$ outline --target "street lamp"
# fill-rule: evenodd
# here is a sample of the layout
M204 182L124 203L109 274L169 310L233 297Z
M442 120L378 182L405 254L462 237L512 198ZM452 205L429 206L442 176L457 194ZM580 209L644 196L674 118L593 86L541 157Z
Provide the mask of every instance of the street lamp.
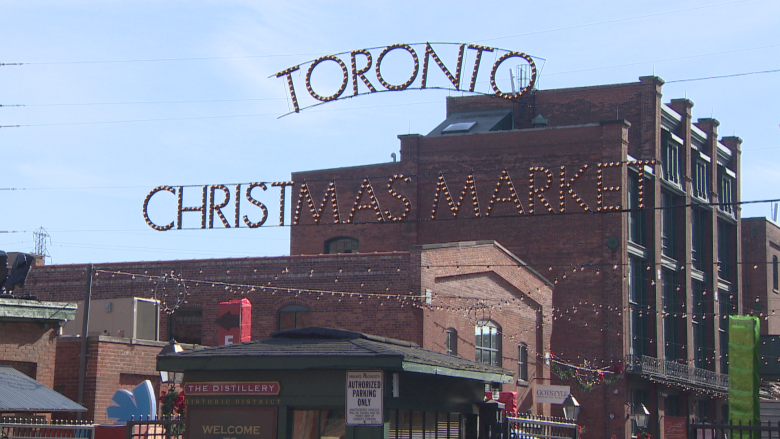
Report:
M565 419L572 422L575 422L580 411L580 405L578 401L573 397L574 396L570 394L563 403L563 410Z
M649 421L650 413L644 404L641 404L635 409L634 418L638 428L642 430L646 429Z
M174 371L160 371L160 375L162 383L169 383L169 386L172 386L176 384L181 384L183 377L183 373ZM173 339L171 339L169 344L163 348L158 356L163 356L174 353L182 352L183 348Z

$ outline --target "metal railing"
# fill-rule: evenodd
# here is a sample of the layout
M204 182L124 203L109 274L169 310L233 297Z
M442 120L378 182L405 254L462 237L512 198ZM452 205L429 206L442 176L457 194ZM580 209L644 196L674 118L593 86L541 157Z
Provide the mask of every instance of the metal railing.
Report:
M5 439L59 438L69 438L94 439L94 425L85 421L64 421L58 420L52 421L40 418L0 418L0 438Z
M505 439L576 439L578 434L578 428L577 424L562 419L552 418L529 414L521 414L516 417L506 417L506 427L504 435Z
M760 422L756 425L742 425L742 423L716 424L690 424L689 427L688 437L692 439L756 439L760 437L762 439L775 439L780 438L780 422L773 423L768 420L766 423Z
M660 380L685 384L697 387L703 389L707 389L721 393L728 392L729 388L729 378L727 374L722 374L681 363L656 358L647 356L628 356L626 359L626 371L636 373Z
M147 418L147 420L140 419L136 420L132 419L126 423L127 429L127 439L184 439L185 420L179 417L174 418L163 418L151 420Z

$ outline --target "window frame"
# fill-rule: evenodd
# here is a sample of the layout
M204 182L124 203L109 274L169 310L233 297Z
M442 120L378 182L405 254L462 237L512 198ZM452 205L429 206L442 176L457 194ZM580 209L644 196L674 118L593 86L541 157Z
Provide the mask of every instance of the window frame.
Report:
M525 343L519 343L518 346L518 381L522 383L528 383L528 345Z
M288 305L282 308L277 311L277 330L281 331L282 330L299 329L307 326L298 326L299 314L306 314L308 318L308 323L310 323L311 310L309 308L302 305L292 304L294 305ZM293 328L282 328L282 314L293 314Z
M490 320L479 320L475 326L475 361L485 364L501 367L502 363L502 348L501 331L499 325ZM484 361L487 355L489 361ZM485 335L485 328L489 329Z
M353 237L345 236L337 236L329 239L325 241L324 246L324 254L348 254L359 253L359 239ZM340 250L348 250L346 251L342 251L334 250L334 245L341 245L344 247Z
M458 333L456 329L452 328L448 328L445 333L445 351L447 354L457 356L458 354Z

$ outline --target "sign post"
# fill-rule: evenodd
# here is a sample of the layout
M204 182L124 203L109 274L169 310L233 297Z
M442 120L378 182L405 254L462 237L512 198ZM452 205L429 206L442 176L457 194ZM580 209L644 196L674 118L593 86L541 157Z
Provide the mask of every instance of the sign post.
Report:
M383 425L383 394L384 380L383 371L347 371L346 382L346 426L379 426Z

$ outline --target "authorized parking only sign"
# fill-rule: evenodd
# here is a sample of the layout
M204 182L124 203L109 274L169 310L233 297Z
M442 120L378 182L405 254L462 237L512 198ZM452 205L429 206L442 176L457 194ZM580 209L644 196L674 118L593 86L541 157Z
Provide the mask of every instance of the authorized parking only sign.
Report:
M347 371L346 382L346 425L351 426L379 426L383 425L383 388L384 382L383 375L383 371Z

